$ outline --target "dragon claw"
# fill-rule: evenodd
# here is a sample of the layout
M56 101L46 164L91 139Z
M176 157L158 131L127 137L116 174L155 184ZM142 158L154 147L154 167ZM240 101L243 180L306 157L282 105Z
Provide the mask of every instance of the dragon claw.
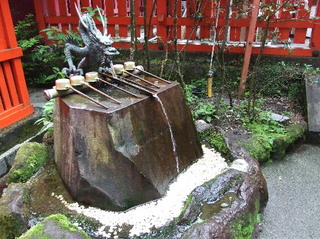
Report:
M112 75L114 75L111 73L113 73L112 69L107 67L99 67L99 68L98 72L101 73L108 73Z
M78 69L74 66L70 68L63 68L62 71L68 78L71 75L83 75L83 69L79 68Z

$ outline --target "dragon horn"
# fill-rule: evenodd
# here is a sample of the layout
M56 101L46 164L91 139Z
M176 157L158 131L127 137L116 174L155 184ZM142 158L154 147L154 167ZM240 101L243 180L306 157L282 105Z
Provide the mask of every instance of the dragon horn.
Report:
M106 36L107 36L107 25L105 19L102 15L99 7L97 5L97 8L99 15L100 16L103 28L103 35Z
M75 4L75 8L79 17L80 20L83 25L86 29L89 29L87 25L87 23L86 25L81 16L81 13L78 7L77 6L76 2Z

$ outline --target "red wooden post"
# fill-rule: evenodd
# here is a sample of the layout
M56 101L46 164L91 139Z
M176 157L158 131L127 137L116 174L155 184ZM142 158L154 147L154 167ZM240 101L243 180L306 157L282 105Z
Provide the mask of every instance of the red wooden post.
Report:
M127 1L125 0L118 0L118 14L119 18L125 19L123 18L127 17ZM122 21L119 21L119 36L124 38L128 37L128 30L127 26L129 26Z
M252 44L254 39L254 35L256 28L257 19L259 7L259 0L254 0L253 3L253 8L250 21L249 31L247 41L244 58L244 62L242 71L240 84L239 89L238 96L239 100L243 95L247 78L250 60L251 56L252 48Z
M310 42L310 46L312 50L316 50L320 51L320 39L319 35L320 31L320 25L319 21L314 24L314 28L312 30L312 34ZM320 17L320 1L317 2L316 13L316 17Z
M180 25L179 23L179 19L181 19L182 15L182 0L178 0L177 7L177 15L178 19L177 28L177 35L178 39L181 39L182 31L181 23ZM173 8L174 6L174 1L172 1L173 3ZM170 39L173 39L173 35L172 36ZM172 28L172 33L173 33L173 29ZM174 17L173 14L172 16ZM169 39L169 35L168 38Z
M37 23L39 30L42 30L46 28L45 17L44 18L43 4L41 0L34 0L34 2L36 17Z
M294 37L294 43L305 43L306 38L307 28L295 28ZM310 7L308 6L300 5L297 14L297 21L301 21L305 19L309 19L310 13L305 9Z
M5 61L4 63L3 61L3 69L4 77L6 80L7 85L9 94L10 94L10 98L13 106L17 106L19 103L19 99L17 93L17 91L14 80L14 75L13 77L11 66L9 61Z
M115 11L114 6L115 8L113 0L105 0L105 11L108 23L108 34L111 34L112 37L115 37L115 25L109 23L109 19L115 18L114 17L115 13L113 12Z
M2 0L0 3L0 34L1 32L0 41L0 128L6 127L28 116L34 112L33 107L30 103L20 58L22 54L22 50L17 45L17 41L15 35L11 16L8 1L6 0Z
M212 1L206 1L202 4L205 4L202 9L203 9L203 19L201 23L200 38L201 39L211 38L210 37L210 29L214 24L214 19L212 19L212 8L213 6Z
M67 4L65 0L59 0L59 12L60 14L58 15L63 16L68 16L67 9ZM67 32L65 31L69 29L69 24L61 24L62 31L65 33Z
M163 42L167 42L168 38L167 33L168 35L167 24L167 7L168 9L167 1L162 1L158 0L157 3L157 14L158 20L157 29L157 33L158 37L160 37ZM161 4L158 4L159 3Z
M145 34L147 34L148 38L152 38L153 36L153 25L152 23L149 27L148 23L149 25L149 19L150 17L153 18L153 14L152 10L153 0L143 0L146 1L146 9L144 9L144 13L147 17L147 27L151 31L147 32L148 29L145 29Z
M142 3L138 0L135 0L135 4L134 9L136 18L136 36L139 37L140 37L141 33L140 35L140 30L141 28L139 22L137 20L138 19L140 18L140 10L141 8L140 3Z
M280 27L279 30L279 36L278 40L281 42L287 42L289 41L290 33L292 29L288 27ZM280 20L284 21L287 20L291 20L292 18L292 14L291 16L290 11L287 10L287 7L281 9L280 12L279 17L280 15ZM283 1L285 0L281 0L280 4L283 4Z
M95 8L97 6L92 6L91 3L91 1L89 0L81 0L81 7L91 7Z
M194 23L196 22L196 18L195 20L196 14L196 7L197 1L187 1L187 18L193 18ZM196 35L196 28L193 28L196 26L192 26L195 24L189 24L186 26L185 39L194 40Z
M220 5L220 9L218 25L216 32L216 40L223 40L224 36L225 28L224 24L225 22L227 6L227 0L221 0Z

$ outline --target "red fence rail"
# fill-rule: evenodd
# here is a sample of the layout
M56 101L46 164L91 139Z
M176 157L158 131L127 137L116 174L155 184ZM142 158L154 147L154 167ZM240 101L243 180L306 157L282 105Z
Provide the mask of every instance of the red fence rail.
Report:
M290 0L289 7L278 9L272 18L269 28L272 32L274 38L278 36L276 40L267 44L264 54L301 56L311 56L313 51L320 49L320 39L319 22L316 18L320 16L319 0ZM38 24L41 30L50 26L57 26L64 30L76 30L79 22L74 5L77 4L81 7L98 7L104 10L108 20L108 32L116 40L115 46L121 48L129 48L130 6L130 0L34 0ZM225 25L227 0L220 0L219 15L217 11L216 1L206 0L199 1L195 0L178 0L178 19L177 23L179 43L179 47L189 51L195 51L210 52L212 47L210 41L215 29L217 33L217 40L221 40L225 31ZM159 42L167 43L173 40L174 16L174 0L135 0L136 28L137 36L142 38L144 33L143 28L145 13L151 24L150 38L157 36L158 42L149 46L156 50ZM243 53L250 21L250 11L240 16L236 13L250 8L250 3L239 5L239 2L249 2L247 1L233 1L232 12L230 16L230 27L228 37L228 52ZM258 19L255 43L253 49L253 54L257 54L259 50L259 32L266 28L265 20ZM260 0L262 5L274 2L283 3L289 0ZM214 28L217 15L218 20L216 29Z
M22 119L27 116L32 114L34 110L30 102L26 85L20 57L22 56L22 51L20 47L18 47L11 16L9 6L7 0L1 0L0 3L0 128L3 128L12 124L17 121Z

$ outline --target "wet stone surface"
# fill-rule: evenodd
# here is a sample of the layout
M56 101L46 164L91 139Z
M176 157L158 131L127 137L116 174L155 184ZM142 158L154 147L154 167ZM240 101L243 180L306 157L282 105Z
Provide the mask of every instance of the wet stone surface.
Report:
M70 95L58 100L56 104L55 117L55 159L58 169L63 180L76 200L85 204L112 210L123 210L142 203L161 197L164 193L170 181L202 155L201 147L198 142L195 128L189 108L185 104L183 93L179 84L173 83L171 84L160 84L160 89L154 97L143 95L138 98L117 98L122 104L112 103L106 100L101 102L108 106L109 111L77 95Z

